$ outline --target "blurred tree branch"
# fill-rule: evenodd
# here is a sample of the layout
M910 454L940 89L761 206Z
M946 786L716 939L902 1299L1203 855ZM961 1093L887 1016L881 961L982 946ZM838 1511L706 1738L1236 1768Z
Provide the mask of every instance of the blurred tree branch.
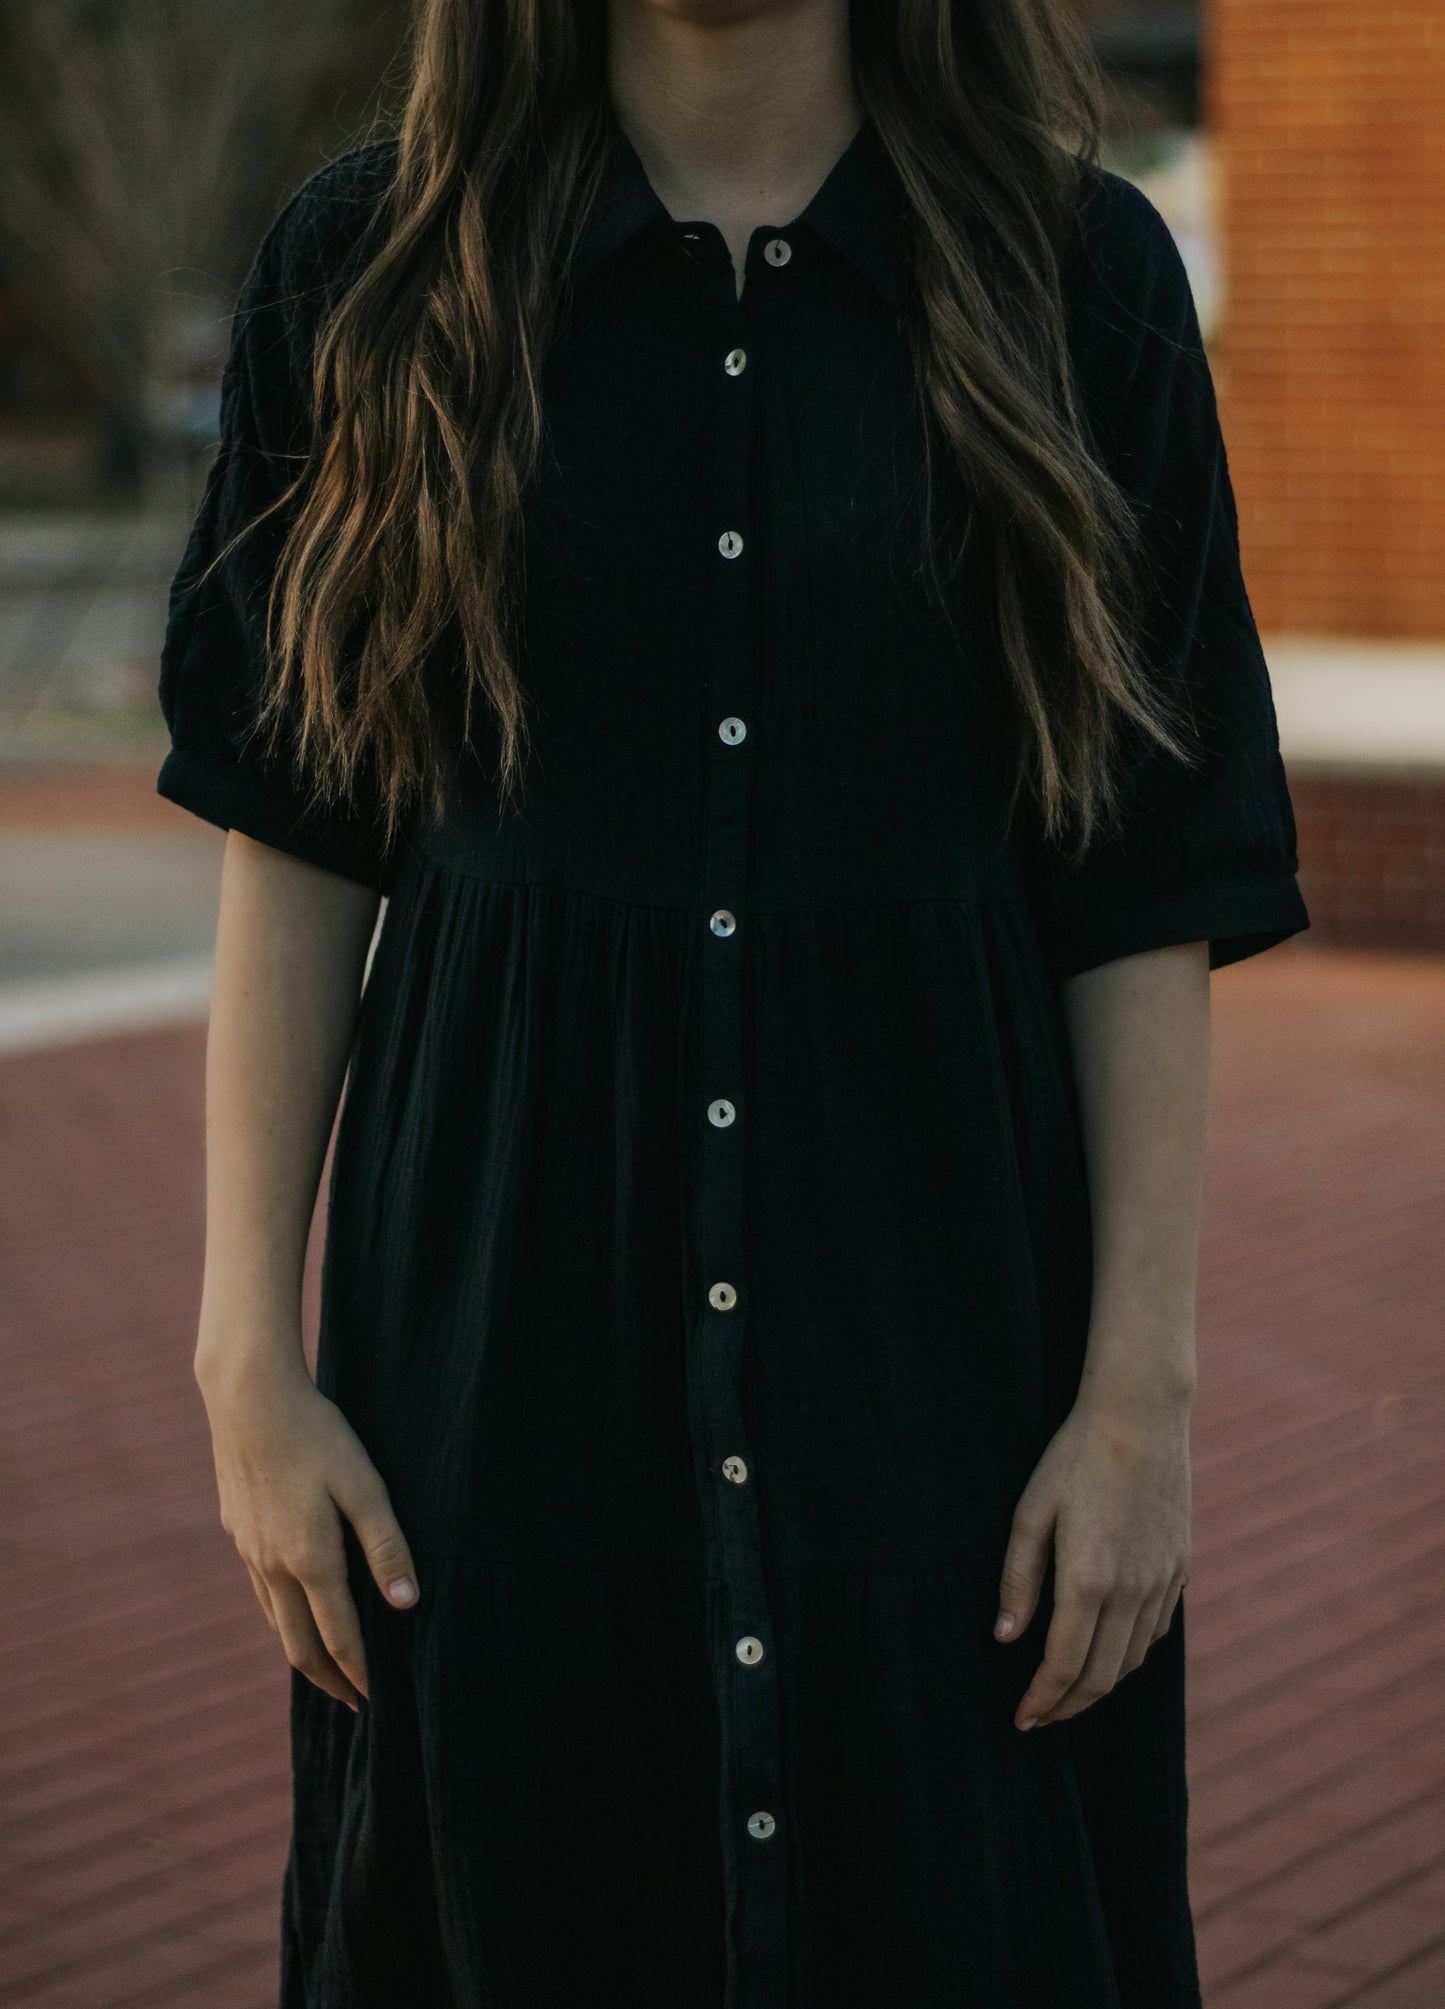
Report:
M274 210L276 184L327 85L337 80L355 24L356 0L6 0L0 11L0 242L32 309L91 376L111 418L102 474L108 485L150 494L175 456L178 402L199 323L227 312L242 266Z

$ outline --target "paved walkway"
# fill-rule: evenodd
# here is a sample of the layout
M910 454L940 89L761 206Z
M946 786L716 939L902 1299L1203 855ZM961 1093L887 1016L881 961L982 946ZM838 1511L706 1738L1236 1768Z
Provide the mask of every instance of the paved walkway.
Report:
M1216 976L1217 1069L1201 1323L1202 1382L1195 1432L1197 1542L1190 1597L1194 1893L1211 2009L1432 2009L1445 1999L1445 1477L1442 1467L1445 1141L1445 962L1318 952L1304 940ZM0 2002L50 2009L271 2009L286 1815L285 1665L216 1514L204 1414L189 1371L201 1255L201 1031L187 1027L0 1059L0 1365L0 1597Z
M7 513L0 525L0 723L25 746L43 734L54 715L80 708L115 714L152 706L170 582L186 544L190 518L183 509L165 516L89 516L47 512L32 516Z
M72 984L82 976L164 971L173 964L207 965L213 948L224 833L156 794L155 781L165 747L153 735L150 743L119 758L113 753L88 763L0 764L0 1053L8 1050L6 1007L22 987Z

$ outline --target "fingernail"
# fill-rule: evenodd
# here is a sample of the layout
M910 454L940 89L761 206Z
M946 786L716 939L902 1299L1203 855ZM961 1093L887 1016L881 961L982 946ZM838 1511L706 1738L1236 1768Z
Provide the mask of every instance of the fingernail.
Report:
M1000 1612L995 1625L995 1634L1000 1637L1008 1637L1013 1633L1016 1621L1013 1614L1006 1612Z
M1038 1718L1034 1717L1027 1717L1017 1726L1023 1731L1031 1730L1038 1723Z
M404 1604L410 1604L416 1600L417 1592L415 1584L409 1576L401 1576L389 1585L389 1594L394 1601Z

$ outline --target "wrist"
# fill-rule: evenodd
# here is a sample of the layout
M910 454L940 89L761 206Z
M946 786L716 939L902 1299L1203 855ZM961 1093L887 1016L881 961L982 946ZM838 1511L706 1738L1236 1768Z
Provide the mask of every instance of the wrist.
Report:
M1097 1334L1087 1348L1079 1386L1079 1401L1086 1407L1113 1414L1136 1414L1152 1418L1176 1415L1187 1418L1193 1407L1197 1384L1193 1328L1174 1334L1154 1332L1131 1341L1117 1332Z
M1188 1438L1194 1399L1194 1385L1173 1378L1143 1377L1131 1380L1112 1375L1083 1376L1080 1383L1074 1408L1089 1422L1124 1437L1144 1436L1152 1440L1171 1433Z
M208 1320L203 1314L193 1358L193 1375L207 1401L223 1395L294 1379L298 1374L310 1378L305 1356L299 1314L247 1319L243 1322Z

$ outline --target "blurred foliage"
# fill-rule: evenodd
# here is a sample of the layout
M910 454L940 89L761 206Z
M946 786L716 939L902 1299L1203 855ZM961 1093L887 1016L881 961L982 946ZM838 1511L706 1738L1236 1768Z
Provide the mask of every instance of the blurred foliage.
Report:
M0 12L0 248L6 292L54 347L79 398L87 396L101 416L93 485L100 494L153 503L165 500L192 439L206 431L218 359L236 286L283 189L367 127L381 78L412 9L369 0L8 0Z

